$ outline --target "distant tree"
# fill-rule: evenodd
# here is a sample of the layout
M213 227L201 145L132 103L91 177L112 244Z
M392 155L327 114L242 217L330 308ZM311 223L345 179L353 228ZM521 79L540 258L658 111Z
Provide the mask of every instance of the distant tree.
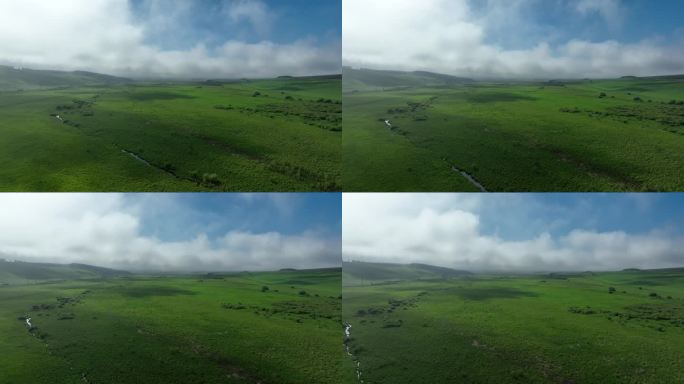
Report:
M606 93L605 92L601 92L599 96L599 98L603 98L607 97Z
M262 292L268 292L270 290L268 286L262 286L261 291Z
M255 91L252 96L255 97L257 97L261 95L262 94L258 91Z
M608 289L608 293L611 294L615 293L616 291L617 290L613 287L609 287Z

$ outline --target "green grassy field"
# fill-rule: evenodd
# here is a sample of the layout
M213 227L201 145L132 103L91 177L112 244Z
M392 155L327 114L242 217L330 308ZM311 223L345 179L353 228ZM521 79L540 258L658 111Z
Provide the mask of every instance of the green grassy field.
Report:
M338 76L308 78L283 78L267 80L173 84L138 84L99 86L80 86L49 89L0 92L0 162L4 165L0 171L0 191L339 191L341 172L341 82Z
M676 191L684 189L684 78L628 78L620 80L530 83L503 83L465 82L459 85L398 87L399 82L394 78L394 88L362 87L363 76L356 76L345 87L344 101L343 184L345 191L476 191L481 189L460 172L465 172L488 191ZM421 79L411 74L409 85ZM385 75L382 84L389 82ZM391 128L384 121L389 120Z
M177 277L169 276L141 276L104 279L69 280L28 285L0 285L0 384L33 383L279 383L338 383L343 373L341 353L341 314L340 269ZM28 316L34 328L29 329L25 323Z
M364 383L560 383L684 383L684 362L681 358L684 347L684 270L664 270L568 275L508 276L477 276L448 279L429 279L344 287L343 320L351 324L351 336L347 342L350 351L359 362ZM349 371L356 369L352 365L345 368ZM345 382L354 383L353 377Z

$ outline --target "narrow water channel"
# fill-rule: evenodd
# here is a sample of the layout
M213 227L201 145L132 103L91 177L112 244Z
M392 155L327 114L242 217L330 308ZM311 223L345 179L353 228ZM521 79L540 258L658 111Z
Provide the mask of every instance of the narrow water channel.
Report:
M464 171L459 169L455 166L451 166L453 171L458 173L465 178L474 186L480 190L480 192L487 192L486 188L480 183L472 176L468 173Z
M361 367L360 366L360 362L356 356L354 356L350 349L349 342L351 338L351 333L352 325L348 323L344 323L344 330L345 336L344 340L345 350L347 354L356 364L356 375L358 383L363 383Z

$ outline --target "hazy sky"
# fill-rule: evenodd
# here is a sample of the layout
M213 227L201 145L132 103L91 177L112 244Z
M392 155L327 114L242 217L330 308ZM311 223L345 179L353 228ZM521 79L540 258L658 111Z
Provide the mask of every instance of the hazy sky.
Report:
M417 262L475 271L496 271L507 272L617 270L633 267L640 268L684 267L684 194L345 194L343 198L343 258L349 260L408 263Z
M0 0L0 64L44 69L85 70L131 77L237 78L340 73L341 59L341 0L335 0L88 0Z
M232 271L339 266L341 262L341 239L340 194L283 194L0 194L0 258L28 261L64 263L82 263L134 271Z
M587 78L618 77L626 75L660 75L684 73L684 2L679 0L389 0L344 0L343 5L343 61L345 65L377 69L424 70L476 78Z

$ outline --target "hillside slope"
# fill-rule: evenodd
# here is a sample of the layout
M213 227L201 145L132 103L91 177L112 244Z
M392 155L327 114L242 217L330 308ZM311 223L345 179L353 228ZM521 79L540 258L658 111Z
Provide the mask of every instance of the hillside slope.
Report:
M353 285L362 285L381 282L407 280L430 279L440 279L464 276L470 275L470 272L418 263L408 264L378 263L362 262L343 262L343 283L348 286Z
M383 70L355 69L348 67L343 67L343 91L346 92L408 87L437 86L451 86L472 83L474 80L424 71L407 72Z
M28 90L96 85L112 85L130 83L132 80L102 74L82 71L75 71L71 72L50 70L35 70L31 69L6 66L0 66L0 91L7 91Z
M49 281L79 279L90 279L109 278L130 275L129 272L113 270L111 269L81 264L62 264L34 263L15 261L8 261L0 259L0 285L8 285L25 284Z

